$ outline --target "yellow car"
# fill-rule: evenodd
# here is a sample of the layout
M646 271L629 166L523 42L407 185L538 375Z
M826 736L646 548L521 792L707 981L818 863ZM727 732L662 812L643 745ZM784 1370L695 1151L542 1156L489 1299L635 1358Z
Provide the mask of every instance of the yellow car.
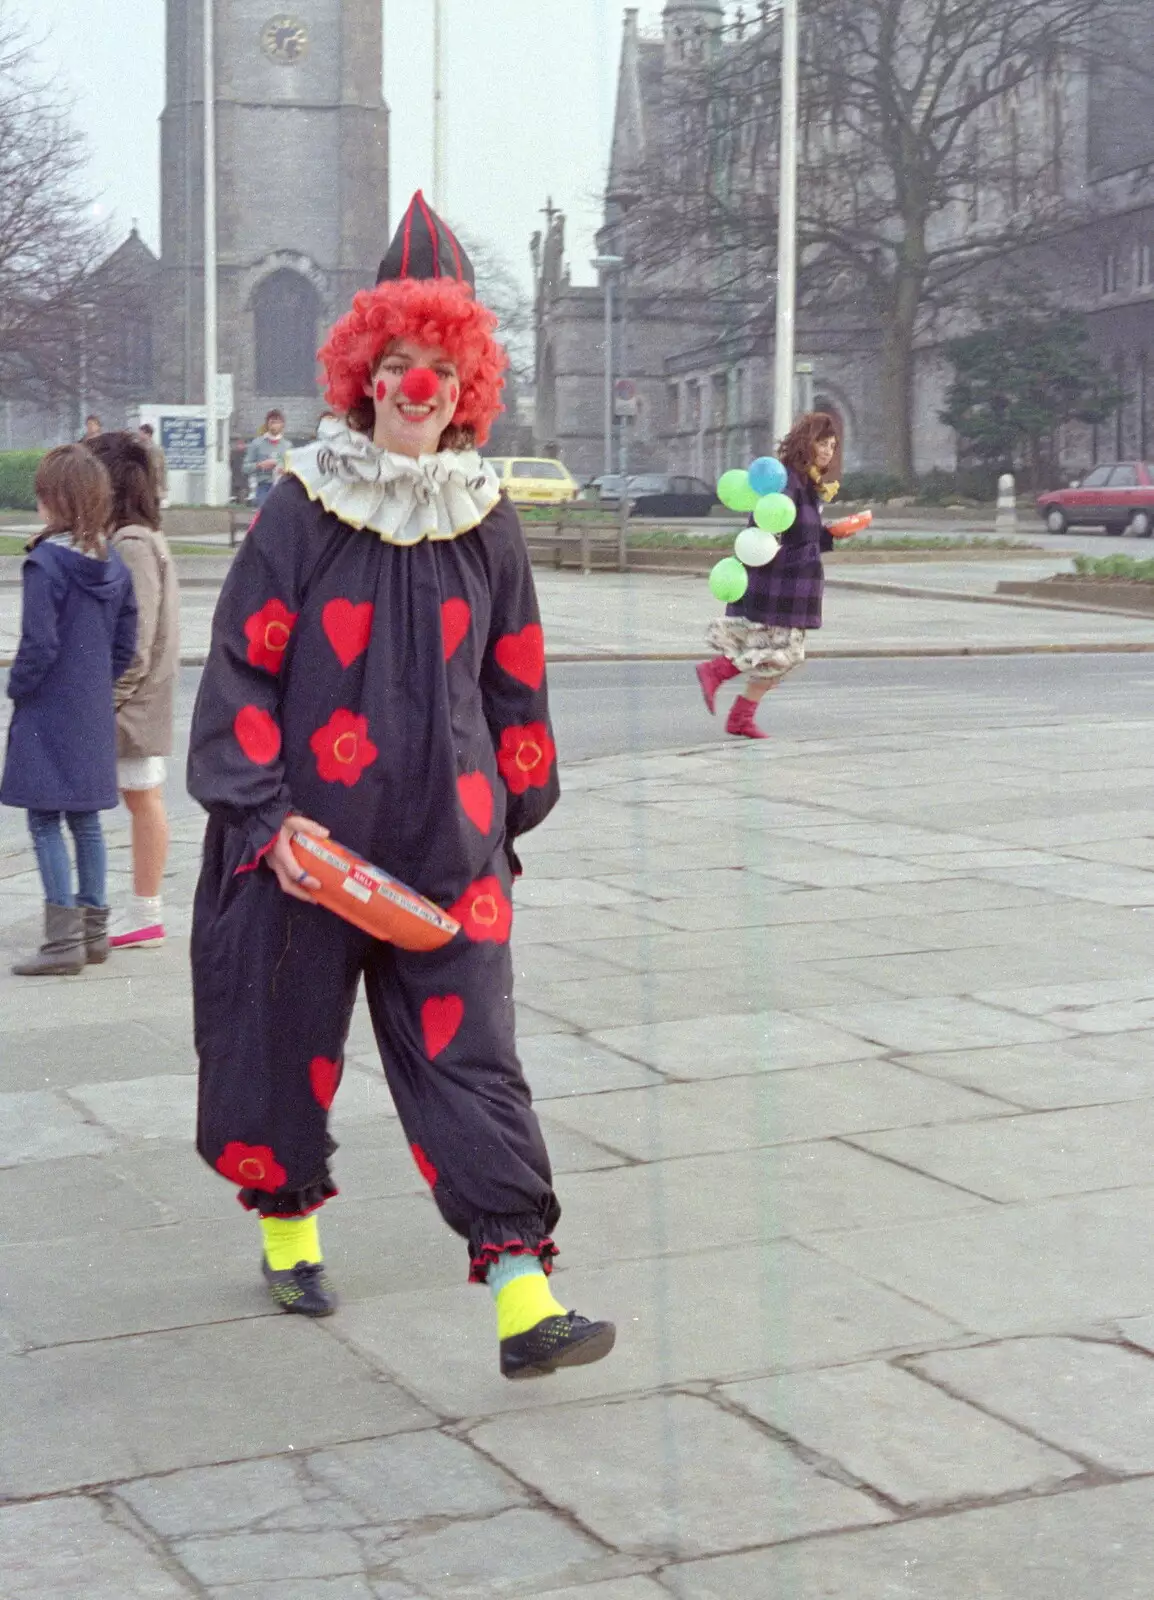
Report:
M496 470L503 488L516 506L557 505L569 503L577 499L579 491L578 484L560 461L541 458L489 458L489 464Z

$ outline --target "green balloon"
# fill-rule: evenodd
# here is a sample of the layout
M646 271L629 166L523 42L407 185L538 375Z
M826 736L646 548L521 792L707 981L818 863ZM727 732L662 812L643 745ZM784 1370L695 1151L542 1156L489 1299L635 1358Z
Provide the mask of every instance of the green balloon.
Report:
M750 512L755 508L760 497L751 486L748 471L733 469L722 475L717 486L718 497L728 509L738 512Z
M721 559L712 569L709 576L709 585L712 593L716 599L724 603L731 603L740 600L747 590L749 579L747 570L741 561L733 556Z
M782 493L773 493L759 498L753 512L756 525L763 530L776 535L784 532L793 525L797 516L797 507L790 497Z

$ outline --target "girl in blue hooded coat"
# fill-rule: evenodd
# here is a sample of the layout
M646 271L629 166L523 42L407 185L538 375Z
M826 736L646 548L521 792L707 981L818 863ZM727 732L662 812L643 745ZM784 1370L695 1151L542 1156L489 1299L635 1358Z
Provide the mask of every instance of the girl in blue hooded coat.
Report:
M14 704L0 794L0 803L25 808L45 894L44 942L37 952L11 969L18 975L60 975L80 973L87 961L107 958L106 856L99 812L118 805L113 684L132 662L136 640L136 606L129 569L105 541L112 510L112 488L106 469L89 451L76 444L50 450L39 466L35 481L38 509L46 528L31 541L24 565L21 641L9 675L8 693ZM71 865L61 826L64 817L75 844L78 886L74 893Z

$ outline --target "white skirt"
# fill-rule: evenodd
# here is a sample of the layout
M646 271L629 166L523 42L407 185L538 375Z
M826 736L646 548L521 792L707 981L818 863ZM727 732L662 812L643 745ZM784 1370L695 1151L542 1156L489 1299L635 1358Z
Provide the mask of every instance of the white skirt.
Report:
M131 791L147 790L161 787L166 783L167 767L165 758L157 756L119 759L117 763L117 781L119 789Z

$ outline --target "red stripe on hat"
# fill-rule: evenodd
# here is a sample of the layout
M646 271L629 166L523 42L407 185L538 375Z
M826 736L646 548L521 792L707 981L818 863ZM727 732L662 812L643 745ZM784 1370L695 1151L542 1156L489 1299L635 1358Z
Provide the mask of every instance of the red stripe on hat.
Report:
M452 249L458 281L465 282L465 276L461 260L458 242L451 228L446 224L445 229Z
M433 267L434 277L440 277L439 242L437 228L424 198L422 190L417 192L416 199L420 206L431 236L433 252Z
M413 213L413 204L411 203L406 215L404 229L403 252L400 275L402 279L407 277L411 250L411 244Z

